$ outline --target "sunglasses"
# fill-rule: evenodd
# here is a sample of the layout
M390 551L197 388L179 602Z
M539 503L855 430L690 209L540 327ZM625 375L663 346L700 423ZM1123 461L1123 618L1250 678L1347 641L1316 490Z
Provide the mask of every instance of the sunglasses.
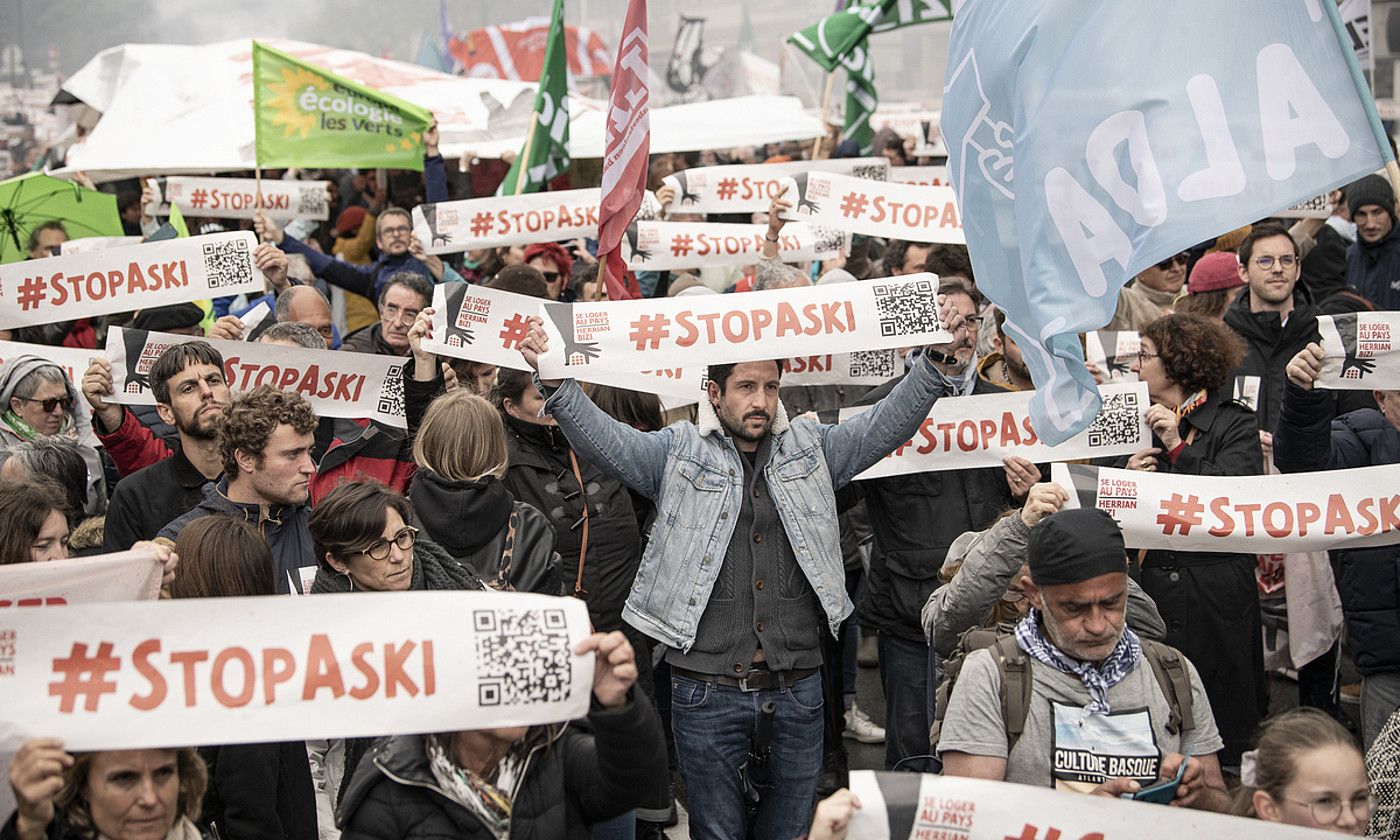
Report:
M30 402L39 403L44 413L53 413L56 407L62 407L64 411L71 411L74 403L72 397L64 396L40 400L23 398L25 402Z
M547 283L553 283L558 281L561 275L561 273L557 271L543 271L541 273Z
M1185 265L1189 260L1188 255L1182 252L1158 263L1155 268L1165 271L1169 269L1174 265L1178 263Z

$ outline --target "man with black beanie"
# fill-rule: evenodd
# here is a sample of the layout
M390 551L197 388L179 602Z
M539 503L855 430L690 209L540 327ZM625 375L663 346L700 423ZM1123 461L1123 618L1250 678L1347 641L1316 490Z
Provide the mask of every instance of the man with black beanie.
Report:
M1347 282L1381 310L1400 310L1400 235L1397 231L1395 193L1385 177L1371 174L1348 186L1345 191L1346 201L1357 229L1357 240L1347 251Z
M1028 541L1029 574L1020 581L1033 608L1015 629L1014 646L1002 642L967 655L953 687L938 745L945 775L991 779L1115 797L1174 777L1183 760L1189 761L1173 804L1223 812L1229 804L1216 753L1224 748L1196 669L1173 649L1140 638L1126 626L1127 558L1121 531L1111 515L1096 509L1074 509L1057 512L1035 526ZM1002 690L1014 668L1031 684L1018 733ZM1189 698L1169 699L1167 691L1189 693Z

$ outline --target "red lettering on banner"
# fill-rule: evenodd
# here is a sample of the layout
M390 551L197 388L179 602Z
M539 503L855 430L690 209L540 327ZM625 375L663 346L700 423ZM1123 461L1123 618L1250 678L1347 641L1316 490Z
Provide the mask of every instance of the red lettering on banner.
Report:
M915 449L918 454L925 455L929 454L937 449L937 439L933 420L930 418L926 418L921 425L918 432L925 442Z
M1355 525L1352 519L1351 512L1342 495L1334 493L1329 496L1327 510L1327 515L1324 530L1325 535L1333 535L1339 528L1347 534L1355 533Z
M1321 510L1317 505L1305 502L1299 504L1297 517L1299 534L1301 536L1307 536L1310 524L1311 525L1321 520Z
M1243 536L1254 536L1256 531L1253 514L1262 508L1262 504L1258 503L1250 503L1248 504L1237 504L1235 508L1237 512L1243 515L1244 519L1244 523Z
M68 603L65 598L54 596L49 596L45 597L37 597L21 598L16 600L0 599L0 608L19 607L58 606L65 605Z
M1267 535L1276 538L1286 537L1292 534L1294 521L1292 508L1287 504L1280 502L1273 502L1265 506L1261 520ZM1275 514L1282 514L1282 524L1276 524L1278 518Z
M981 447L983 450L990 448L992 441L997 437L997 423L990 419L982 419L979 424L981 433Z
M1385 532L1390 532L1400 529L1400 514L1397 510L1400 506L1400 496L1390 496L1392 497L1379 499L1381 507L1381 529Z
M353 666L365 677L365 685L350 689L349 694L352 698L362 700L374 696L380 686L380 680L378 674L367 660L368 655L373 652L374 647L372 643L365 642L359 644L352 650L351 659Z
M170 658L172 663L181 665L183 670L185 707L193 707L196 702L196 685L195 666L209 658L207 651L179 651L171 653Z
M1227 536L1234 531L1235 526L1229 512L1229 500L1223 497L1219 497L1211 501L1210 506L1211 511L1217 517L1218 525L1209 529L1208 533L1212 536L1221 537Z
M698 331L691 320L692 313L687 310L676 314L673 322L684 331L676 339L677 346L682 347L688 347L693 345L699 336Z
M801 329L796 312L789 304L780 302L777 308L777 319L776 334L778 338L790 334L800 334Z
M340 698L345 692L338 664L328 637L324 634L313 634L308 649L306 666L307 674L303 688L302 699L306 701L314 700L321 689L329 689L334 698Z
M1375 501L1369 497L1361 500L1357 506L1357 511L1362 520L1362 524L1357 531L1363 535L1371 535L1377 532L1380 523L1371 509Z
M274 702L277 685L290 681L295 672L296 664L295 659L291 652L285 648L269 648L262 651L262 670L264 703L269 706Z
M222 705L229 708L239 708L248 704L251 700L255 691L256 675L256 667L252 657L247 650L241 647L224 649L215 658L212 666L211 685L216 700ZM229 661L236 660L242 668L243 678L242 690L236 694L230 694L226 688L225 671Z
M140 675L147 680L151 690L144 696L133 695L129 701L130 705L140 711L150 711L160 706L167 695L167 684L163 676L149 661L151 656L160 652L162 643L156 639L150 639L136 645L132 653L132 665Z
M409 697L417 696L418 687L407 674L404 663L416 646L413 641L407 641L397 646L391 643L385 645L384 671L385 697L394 698L397 694L398 687L401 683Z

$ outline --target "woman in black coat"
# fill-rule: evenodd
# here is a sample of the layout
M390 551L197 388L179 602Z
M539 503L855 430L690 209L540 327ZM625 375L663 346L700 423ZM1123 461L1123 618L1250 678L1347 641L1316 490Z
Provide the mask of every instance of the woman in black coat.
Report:
M632 686L638 674L632 648L620 632L592 634L574 652L597 651L591 712L584 720L548 726L477 729L423 736L399 736L380 740L354 773L337 814L343 840L436 840L440 838L493 840L507 836L521 840L587 840L592 826L666 797L669 776L664 736L656 712Z
M316 840L318 835L314 791L305 741L202 746L198 751L208 769L208 784L198 822L199 827L225 840L268 838L275 840ZM171 588L172 598L274 596L274 564L266 541L245 521L225 516L209 516L192 522L181 531L174 548L181 561Z
M1256 579L1257 556L1250 554L1153 550L1139 553L1141 586L1156 603L1167 626L1166 642L1186 654L1198 669L1225 745L1220 764L1237 766L1267 708L1260 613ZM1146 384L1153 404L1146 412L1155 445L1128 458L1127 469L1207 476L1262 475L1264 464L1254 412L1219 392L1245 353L1241 340L1223 324L1197 315L1172 314L1143 326L1139 358L1131 367Z
M505 431L500 415L489 402L460 388L434 400L427 411L414 443L413 453L417 468L409 493L417 519L429 536L456 560L472 569L478 577L501 588L551 595L562 595L554 530L543 514L527 503L514 499L499 479L506 471Z

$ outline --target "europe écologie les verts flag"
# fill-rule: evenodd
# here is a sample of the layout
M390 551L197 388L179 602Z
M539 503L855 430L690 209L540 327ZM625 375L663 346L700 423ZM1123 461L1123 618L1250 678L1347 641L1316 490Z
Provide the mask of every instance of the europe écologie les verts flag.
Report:
M428 110L335 74L255 41L252 47L256 159L259 166L278 167L282 166L423 169L424 134L433 120Z

